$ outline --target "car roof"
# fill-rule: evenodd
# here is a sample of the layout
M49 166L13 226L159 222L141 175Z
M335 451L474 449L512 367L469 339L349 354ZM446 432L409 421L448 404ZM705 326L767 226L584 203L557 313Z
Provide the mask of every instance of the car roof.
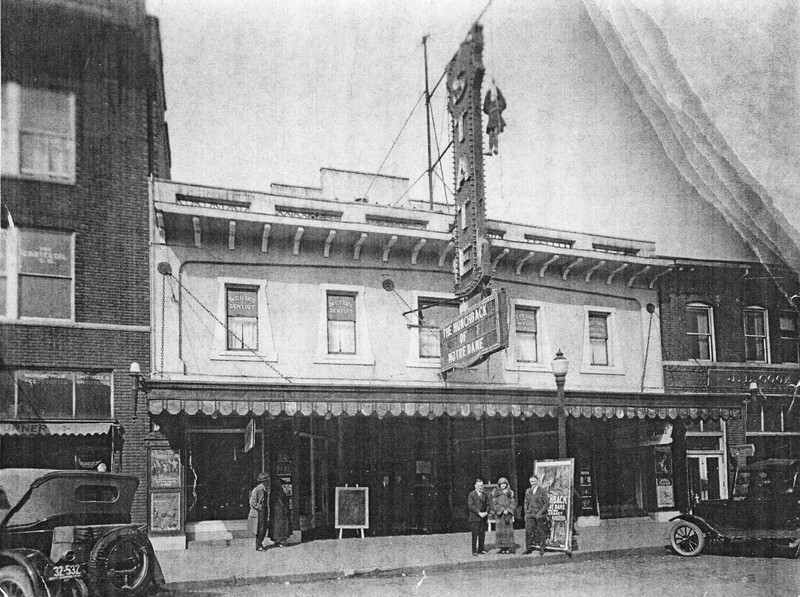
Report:
M7 468L0 470L0 521L4 519L10 510L20 502L32 485L39 483L47 479L61 477L102 479L113 477L133 478L139 480L135 477L91 470L70 470L27 468Z

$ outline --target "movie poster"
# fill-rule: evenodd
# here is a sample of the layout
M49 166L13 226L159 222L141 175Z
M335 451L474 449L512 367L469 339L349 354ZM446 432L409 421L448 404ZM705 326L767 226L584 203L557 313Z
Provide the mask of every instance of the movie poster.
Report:
M675 503L674 498L671 446L667 445L665 446L655 446L654 451L656 488L657 507L674 507Z
M572 546L573 501L574 496L574 459L535 461L534 472L539 479L540 484L548 491L550 503L548 514L550 522L550 534L546 544L546 549L571 552Z

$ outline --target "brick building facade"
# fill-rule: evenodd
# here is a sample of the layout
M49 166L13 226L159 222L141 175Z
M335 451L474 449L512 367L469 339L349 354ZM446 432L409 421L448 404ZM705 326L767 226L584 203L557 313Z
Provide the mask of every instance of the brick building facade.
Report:
M45 468L102 467L144 478L144 437L149 431L147 416L134 417L129 367L133 361L149 368L150 314L148 279L148 175L169 176L169 146L164 118L165 107L158 22L146 14L144 1L108 2L80 1L4 0L2 4L2 98L3 102L2 227L0 270L0 404L3 424L0 439L0 466L29 466ZM139 491L134 505L133 520L145 520L143 491Z

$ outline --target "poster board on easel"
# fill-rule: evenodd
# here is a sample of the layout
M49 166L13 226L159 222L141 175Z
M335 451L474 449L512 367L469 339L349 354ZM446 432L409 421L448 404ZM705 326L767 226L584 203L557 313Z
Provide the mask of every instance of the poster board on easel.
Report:
M540 484L548 490L549 500L548 516L550 520L550 533L546 543L546 549L571 553L572 549L572 540L574 468L574 458L569 459L536 461L534 465L534 473L539 479Z
M354 529L359 530L362 538L364 538L364 530L369 528L369 489L365 487L345 487L335 487L335 528L339 529L340 540L344 529Z

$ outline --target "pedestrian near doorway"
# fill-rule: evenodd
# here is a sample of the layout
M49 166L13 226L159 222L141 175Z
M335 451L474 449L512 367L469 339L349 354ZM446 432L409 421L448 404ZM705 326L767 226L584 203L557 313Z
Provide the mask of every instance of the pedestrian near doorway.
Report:
M546 541L548 533L548 522L547 511L549 507L549 496L547 490L542 487L537 476L533 475L529 479L531 487L527 489L524 504L525 527L526 533L526 546L525 555L533 552L534 545L538 545L540 555L544 555Z
M491 507L494 512L497 519L496 526L496 539L495 544L501 554L509 554L515 545L513 528L516 505L516 500L515 495L506 478L502 477L498 480L498 486L493 490L492 494Z
M269 481L270 477L267 473L263 472L256 477L258 483L251 491L249 500L250 510L247 523L247 529L249 533L254 533L255 537L255 547L257 551L265 551L263 543L267 533L269 522L269 514L270 490Z
M391 532L393 487L388 474L384 474L381 480L378 484L374 492L375 496L376 517L375 534L380 535L387 535Z
M285 547L284 543L291 534L291 521L289 500L284 490L282 481L278 478L273 481L270 496L270 519L269 523L270 537L273 541L275 547L281 548Z
M471 530L471 542L472 554L475 556L486 553L484 548L485 534L488 526L487 521L490 505L490 499L483 490L484 483L481 479L477 479L474 486L474 490L468 495L468 520Z

